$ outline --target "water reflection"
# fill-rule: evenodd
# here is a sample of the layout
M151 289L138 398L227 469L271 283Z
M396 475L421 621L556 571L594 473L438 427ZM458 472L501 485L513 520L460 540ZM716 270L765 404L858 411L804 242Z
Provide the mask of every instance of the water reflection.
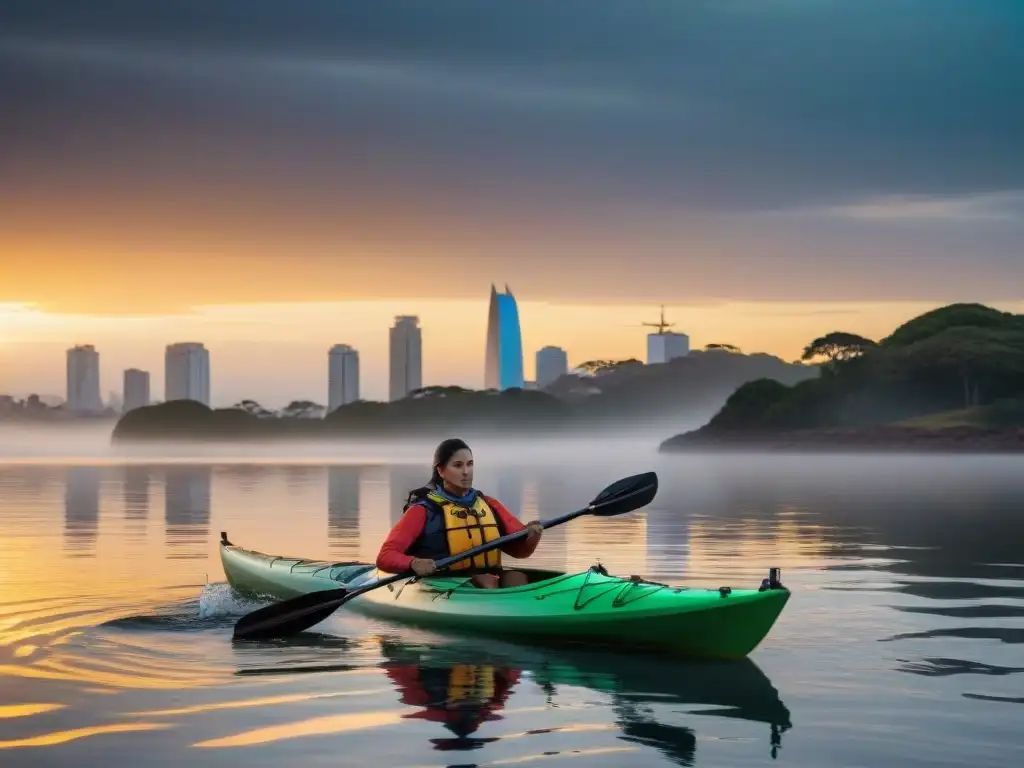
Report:
M401 648L396 651L394 644L384 643L382 649L387 662L383 666L388 677L399 692L401 703L417 708L414 712L403 717L407 719L418 719L438 723L455 736L429 739L435 750L473 750L497 739L494 738L470 738L478 729L482 723L501 719L499 714L519 680L521 671L512 667L473 663L458 663L436 664L423 663L411 656L403 660Z
M300 465L284 465L281 469L284 476L286 489L290 496L301 496L307 493L310 489L322 484L323 468L318 466Z
M95 555L95 546L98 533L102 468L90 466L67 468L65 477L64 512L65 527L64 538L66 548L73 557L91 557Z
M536 468L529 478L534 489L536 509L532 514L524 515L523 520L538 519L549 519L571 511L582 506L578 491L565 481L558 469L553 467ZM542 546L538 547L534 557L546 567L560 569L566 566L568 551L568 540L566 528L556 528L545 531Z
M167 550L166 557L172 559L196 559L205 558L208 544L211 503L212 469L210 465L179 466L171 465L164 470L165 490L165 537Z
M399 693L402 703L418 708L404 718L436 722L455 736L429 738L434 750L475 750L509 736L477 735L483 724L499 720L521 681L527 677L543 693L547 707L559 707L561 691L583 688L606 695L620 740L655 749L678 765L693 765L698 744L691 716L732 718L767 724L765 737L770 755L776 757L783 733L793 727L791 715L771 681L753 662L691 664L585 651L541 651L495 641L474 644L462 639L415 643L396 635L380 637L382 666ZM521 735L536 735L555 731L592 733L606 728L598 723L572 723L550 728L532 729ZM695 708L683 715L679 707Z
M230 626L246 610L223 583L213 536L224 527L240 545L291 555L371 560L408 493L427 479L426 464L295 469L279 464L70 467L25 465L0 467L0 742L5 766L80 765L83 745L99 760L136 760L160 753L172 764L186 760L198 745L219 764L337 761L338 733L345 733L345 759L373 765L546 763L545 756L580 757L575 763L638 765L739 765L765 761L778 746L788 765L1012 765L1019 741L1024 605L1024 490L1018 465L934 458L918 462L888 457L884 462L858 460L698 461L659 466L662 489L654 505L620 520L580 520L547 532L531 564L575 568L600 559L610 570L692 585L756 585L770 565L779 565L795 597L750 664L716 668L638 657L575 654L434 635L340 611L313 634L241 649L230 642ZM600 464L587 471L548 466L481 469L480 487L498 496L524 520L553 517L581 506L609 481L633 469ZM163 504L166 535L145 537L148 509ZM211 583L199 595L195 573L208 572ZM236 756L217 748L260 745ZM799 750L788 728L798 724ZM179 552L207 560L178 561ZM39 574L65 574L49 582Z
M126 465L122 471L122 492L123 514L129 539L134 542L143 537L146 530L150 508L150 493L151 471L150 467L143 465Z
M426 484L430 478L430 470L429 466L398 464L388 466L386 473L389 485L388 494L388 509L386 518L389 527L394 525L401 517L409 492Z
M513 516L519 519L523 519L524 486L528 481L525 472L520 468L516 467L503 471L492 473L497 476L493 487L480 489L484 492L499 500Z
M331 552L342 559L358 559L359 555L361 488L363 468L359 466L331 466L327 468L328 500L327 529L329 547Z

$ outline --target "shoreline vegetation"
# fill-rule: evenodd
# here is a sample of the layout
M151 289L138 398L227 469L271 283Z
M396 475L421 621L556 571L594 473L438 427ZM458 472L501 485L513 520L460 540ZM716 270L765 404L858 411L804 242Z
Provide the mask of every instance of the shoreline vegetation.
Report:
M952 304L915 317L878 342L838 330L812 341L804 351L804 361L820 360L821 377L791 386L766 378L742 384L709 422L697 430L675 435L660 444L663 453L730 451L1024 453L1024 315L1007 314L979 304Z
M799 361L788 362L771 355L745 353L729 344L713 344L665 364L650 367L636 360L587 362L543 390L470 390L459 387L426 387L396 402L358 401L328 413L317 403L301 400L275 412L245 400L230 408L211 409L194 401L172 401L134 410L118 419L111 434L114 443L141 443L174 440L224 441L333 440L380 438L510 435L548 437L607 433L612 430L669 435L688 424L703 425L667 438L657 448L662 453L738 451L857 452L1024 452L1024 317L976 304L951 304L913 318L879 341L836 330L810 342Z
M264 440L342 440L349 438L449 437L454 432L468 437L493 435L548 436L606 433L617 428L664 433L665 422L703 424L719 409L727 394L745 382L765 377L794 384L818 375L817 368L763 354L745 354L729 345L713 345L662 365L648 366L636 360L598 360L585 363L542 390L472 390L454 386L425 387L395 402L357 401L325 414L323 406L309 401L296 401L276 413L253 401L243 401L230 408L211 409L195 401L181 400L136 409L120 418L111 437L116 444L174 439L213 441Z

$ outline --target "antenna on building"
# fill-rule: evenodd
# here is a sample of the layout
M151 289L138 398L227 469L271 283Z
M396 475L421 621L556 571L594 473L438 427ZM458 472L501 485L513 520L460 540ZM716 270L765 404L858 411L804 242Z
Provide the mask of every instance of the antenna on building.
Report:
M644 322L640 324L643 326L658 328L657 334L663 335L666 329L674 326L676 323L666 323L664 313L664 305L661 305L660 321L656 323L650 323Z

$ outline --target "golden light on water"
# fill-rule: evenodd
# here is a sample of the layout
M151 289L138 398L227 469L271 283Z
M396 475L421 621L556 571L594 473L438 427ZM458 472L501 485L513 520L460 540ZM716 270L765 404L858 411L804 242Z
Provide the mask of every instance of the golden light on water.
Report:
M136 732L162 730L173 728L173 724L155 723L118 723L106 725L93 726L54 732L17 739L0 741L0 749L17 749L31 747L49 747L95 736Z
M63 708L67 705L55 703L35 703L33 704L9 705L0 705L0 719L26 717L58 710Z

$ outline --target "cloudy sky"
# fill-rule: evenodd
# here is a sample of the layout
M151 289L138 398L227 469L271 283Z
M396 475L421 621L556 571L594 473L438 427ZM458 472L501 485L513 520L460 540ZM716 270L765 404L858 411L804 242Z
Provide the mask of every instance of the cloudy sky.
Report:
M122 362L131 328L162 345L181 327L228 343L255 343L274 317L272 303L333 307L349 323L371 316L381 325L363 347L383 361L387 319L430 301L460 299L483 306L491 282L510 283L522 302L539 302L523 332L553 344L570 306L615 317L622 345L606 354L643 354L640 308L674 307L681 325L706 323L704 343L721 334L788 356L838 311L896 322L920 308L962 299L1015 308L1024 294L1024 5L1011 2L928 0L601 0L358 0L100 2L5 0L0 52L4 106L0 113L0 302L8 303L7 361L16 345L33 377L42 375L41 343L69 345L99 317L111 366ZM783 334L763 340L726 305L792 315ZM246 304L261 307L262 321L228 333L209 313ZM463 343L483 356L482 319ZM439 351L458 332L434 326ZM323 351L306 374L320 386ZM327 328L323 341L347 341L352 334ZM374 303L370 315L353 313L351 300Z

